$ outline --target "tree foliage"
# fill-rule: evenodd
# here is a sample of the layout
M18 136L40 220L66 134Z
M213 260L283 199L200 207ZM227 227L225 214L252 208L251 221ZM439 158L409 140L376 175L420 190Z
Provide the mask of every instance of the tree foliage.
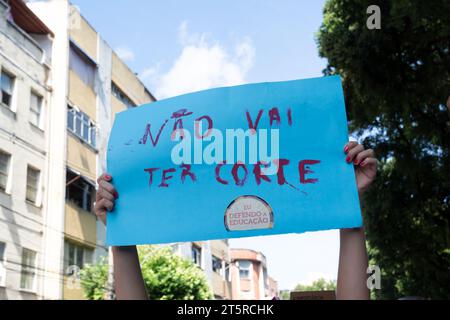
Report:
M101 259L99 263L85 266L80 272L81 284L85 297L90 300L101 300L105 299L108 292L108 265L106 259Z
M336 290L336 280L327 280L323 278L319 278L311 283L310 285L299 284L295 287L294 291L323 291Z
M210 299L213 297L209 286L203 271L199 268L191 261L183 258L174 254L169 247L161 248L157 248L150 246L139 247L139 253L143 275L148 294L150 299L167 300L201 300Z
M283 300L290 300L290 291L288 290L281 290L280 293L280 299Z
M192 261L183 258L173 253L169 247L142 246L138 248L139 255L142 272L146 288L150 299L159 300L171 300L175 299L192 300L199 300L212 299L213 295L203 271L196 266ZM108 290L107 282L108 278L108 266L107 261L103 260L96 264L85 267L81 272L81 282L85 296L89 299L101 300L105 298Z
M359 0L328 0L324 10L324 19L318 34L319 54L329 60L325 74L340 74L343 82L351 130L364 141L365 145L374 149L380 162L380 170L375 184L365 197L364 218L370 250L371 261L380 266L382 272L381 290L376 293L378 297L391 298L414 295L429 298L450 298L450 234L449 227L450 207L450 106L446 106L450 93L450 1L420 0L373 1ZM377 4L381 10L381 29L369 30L366 26L367 6Z

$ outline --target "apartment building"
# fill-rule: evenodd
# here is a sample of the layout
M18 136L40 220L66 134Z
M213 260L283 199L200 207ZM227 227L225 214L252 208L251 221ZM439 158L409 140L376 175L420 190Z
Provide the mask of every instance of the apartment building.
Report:
M228 300L232 298L231 293L230 262L230 252L228 240L212 240L210 241L189 242L173 244L172 246L175 252L185 258L190 259L204 271L214 295L214 299L226 299Z
M137 105L155 101L154 97L73 5L68 0L49 0L26 3L31 10L54 31L52 54L52 86L53 92L51 104L55 106L50 114L49 129L49 149L48 192L49 196L48 213L46 223L50 228L44 240L45 248L44 267L47 274L59 274L59 279L47 277L42 294L47 298L60 299L83 299L82 289L77 281L79 270L87 263L95 262L101 257L107 255L108 250L105 244L105 229L101 222L97 220L93 212L93 204L95 200L96 178L106 170L106 153L108 137L111 129L115 113Z
M43 264L43 235L46 229L45 220L47 189L46 175L48 170L47 156L49 151L47 147L49 102L51 91L49 84L51 69L51 60L52 31L21 1L0 1L0 214L0 299L37 299L41 297L44 279Z
M279 296L278 287L277 282L268 275L266 257L260 252L248 249L231 249L231 265L232 299L257 300L268 299L272 299Z
M54 0L26 2L19 0L0 0L0 238L0 299L83 299L83 294L78 281L79 271L86 263L95 262L108 253L105 243L105 228L91 211L95 197L96 177L106 170L106 148L115 113L156 100L152 95L74 6L67 0ZM259 298L273 296L277 291L276 282L268 276L263 254L248 251L246 255L232 257L227 240L215 240L172 245L177 253L193 261L205 272L216 299ZM251 278L245 279L245 265L251 264Z

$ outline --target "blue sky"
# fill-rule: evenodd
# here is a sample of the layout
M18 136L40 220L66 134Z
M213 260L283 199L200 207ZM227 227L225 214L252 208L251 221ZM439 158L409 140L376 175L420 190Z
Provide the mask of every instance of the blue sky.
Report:
M159 1L129 0L72 0L73 4L79 7L82 14L140 78L152 93L159 99L187 92L213 87L258 82L287 80L321 76L326 61L318 57L315 35L322 21L322 10L324 1L275 0L215 1L200 0L180 1L171 0ZM296 235L289 235L235 239L229 241L233 247L245 247L261 251L267 256L269 272L279 283L280 289L291 289L297 283L309 283L317 277L336 278L338 257L339 239L337 230Z

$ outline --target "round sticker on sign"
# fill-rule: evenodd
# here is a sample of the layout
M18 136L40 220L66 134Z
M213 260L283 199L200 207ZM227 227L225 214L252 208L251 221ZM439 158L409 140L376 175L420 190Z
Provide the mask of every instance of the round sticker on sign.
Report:
M225 212L224 218L225 228L229 231L236 231L260 229L266 229L273 228L274 220L273 212L270 206L266 201L259 197L251 195L246 195L238 197L229 204Z

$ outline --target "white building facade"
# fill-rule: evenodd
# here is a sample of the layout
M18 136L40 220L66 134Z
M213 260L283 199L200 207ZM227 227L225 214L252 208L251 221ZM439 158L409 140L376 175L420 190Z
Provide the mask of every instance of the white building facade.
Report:
M0 299L82 299L83 293L79 281L79 270L87 263L97 262L101 257L107 257L108 249L105 244L105 228L93 212L97 176L106 170L106 148L115 113L133 106L156 100L73 5L67 0L53 0L25 2L21 0L0 1L0 253Z
M0 153L0 299L39 299L43 297L43 289L45 274L44 259L44 235L47 228L45 220L47 201L48 144L48 114L50 109L51 91L50 85L52 33L30 10L15 1L5 2L0 0ZM25 10L20 16L16 13L21 9ZM49 273L48 277L59 277Z

